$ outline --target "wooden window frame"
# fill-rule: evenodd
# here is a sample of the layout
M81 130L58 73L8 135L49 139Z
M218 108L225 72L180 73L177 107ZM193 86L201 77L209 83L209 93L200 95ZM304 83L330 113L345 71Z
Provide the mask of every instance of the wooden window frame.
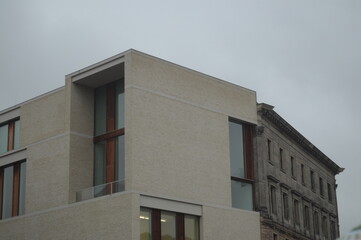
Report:
M7 125L8 125L7 145L7 152L13 150L14 150L15 131L15 122L21 119L18 117L16 118L15 118L0 124L0 127Z
M152 240L161 240L161 214L163 210L157 209L150 209L151 211L151 232ZM176 240L185 240L185 223L184 221L187 214L168 211L163 211L177 214L176 215L175 220ZM198 220L198 232L200 235L199 222L199 217Z
M106 178L105 183L115 182L115 160L116 138L125 134L125 128L116 129L116 98L115 93L116 83L118 80L110 83L106 85L106 133L99 135L93 137L93 142L94 144L105 140L105 174ZM111 190L111 186L107 186L106 191L109 194ZM94 171L95 174L95 168Z
M12 183L13 185L12 190L13 188L12 195L12 202L11 217L18 216L19 214L20 193L20 174L21 164L26 161L24 160L7 165L3 166L0 167L0 219L4 219L2 217L3 194L4 176L4 169L8 167L13 166L13 181Z

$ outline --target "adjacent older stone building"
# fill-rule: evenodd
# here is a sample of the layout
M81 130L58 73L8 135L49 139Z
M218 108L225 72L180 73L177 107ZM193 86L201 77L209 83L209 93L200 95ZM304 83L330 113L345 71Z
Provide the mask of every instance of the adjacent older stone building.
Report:
M258 104L258 121L256 129L255 146L255 205L261 216L261 239L285 240L335 239L339 236L339 229L337 205L335 175L344 170L332 161L273 110L272 106L265 104Z

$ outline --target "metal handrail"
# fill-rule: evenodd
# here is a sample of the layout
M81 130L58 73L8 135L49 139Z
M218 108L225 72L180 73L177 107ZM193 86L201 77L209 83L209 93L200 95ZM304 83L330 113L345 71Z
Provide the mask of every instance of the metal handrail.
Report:
M89 188L83 189L77 192L76 193L76 202L78 202L95 198L107 195L111 195L111 194L124 191L124 180L119 180L117 181L111 182L94 186Z

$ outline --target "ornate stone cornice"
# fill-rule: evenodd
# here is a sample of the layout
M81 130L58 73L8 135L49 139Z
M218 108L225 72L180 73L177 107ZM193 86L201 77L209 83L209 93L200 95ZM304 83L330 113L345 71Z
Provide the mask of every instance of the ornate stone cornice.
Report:
M335 174L341 173L345 169L340 167L334 162L330 159L315 146L310 142L300 133L294 128L285 120L273 110L273 106L263 103L257 105L258 111L264 118L266 120L273 124L278 130L298 144L299 146L318 160Z

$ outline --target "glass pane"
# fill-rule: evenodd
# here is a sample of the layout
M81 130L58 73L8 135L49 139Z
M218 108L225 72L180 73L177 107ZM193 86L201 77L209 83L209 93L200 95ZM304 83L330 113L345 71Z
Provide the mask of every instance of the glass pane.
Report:
M7 152L8 144L8 125L5 125L0 127L0 154L6 152Z
M22 162L20 166L20 179L19 196L19 215L23 215L24 213L25 198L24 200L25 193L25 186L26 168L26 162Z
M175 240L176 236L176 226L175 222L176 214L174 213L161 211L161 240Z
M105 141L104 141L94 144L94 153L95 151L94 158L94 186L101 185L99 184L104 184L106 180L105 168L106 156L106 145ZM96 197L98 194L105 195L100 193L105 189L102 186L101 188L93 190L95 191L95 195Z
M3 198L2 215L2 219L8 218L12 216L12 209L13 189L13 166L11 166L4 169L3 182Z
M151 210L149 209L143 209L143 207L140 211L140 240L151 240Z
M198 240L199 238L199 225L198 217L194 216L185 215L184 218L185 235L185 239L188 240Z
M115 181L118 181L118 183L115 190L116 192L123 191L124 191L125 168L125 164L124 145L124 135L117 137L116 150L115 169Z
M102 86L104 87L100 87L95 90L95 136L103 134L106 132L106 86Z
M124 128L124 80L121 80L116 82L116 129L119 129Z
M20 120L16 120L18 121L15 121L14 126L14 149L18 148L19 146L19 136Z
M242 178L244 178L244 165L243 144L243 128L241 124L233 123L234 122L229 122L229 127L230 145L230 149L231 171L231 176Z
M231 182L232 194L232 207L237 208L253 211L253 203L252 188L252 184L241 182L233 181Z

